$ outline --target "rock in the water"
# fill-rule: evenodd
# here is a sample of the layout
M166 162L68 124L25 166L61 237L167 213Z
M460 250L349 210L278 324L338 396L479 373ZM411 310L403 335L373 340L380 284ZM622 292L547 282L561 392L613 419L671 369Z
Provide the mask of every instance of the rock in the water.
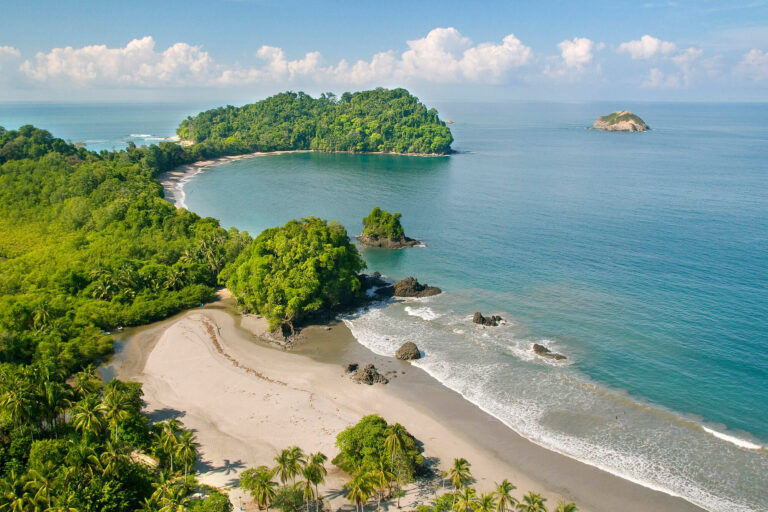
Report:
M629 111L616 111L606 116L602 116L597 119L592 128L607 131L615 131L642 132L650 129L642 119L638 116Z
M351 373L357 371L359 366L357 363L348 363L345 369L345 373Z
M409 341L402 345L396 352L395 357L401 360L410 360L419 359L421 355L419 350L415 343Z
M567 357L558 353L553 352L545 346L539 344L533 343L533 352L540 356L557 360L563 360Z
M483 316L480 312L476 312L473 317L473 321L474 323L486 326L498 326L498 323L502 320L501 316L493 315L487 317Z
M380 273L375 272L371 275L365 274L359 274L358 279L360 280L361 284L363 290L367 290L374 287L380 288L389 286L389 283L382 278Z
M354 373L353 378L356 382L371 385L375 383L381 383L385 384L389 382L385 376L378 372L373 364L368 364L363 368L358 370Z
M410 247L422 244L420 241L405 236L396 239L384 237L374 237L366 235L362 235L357 238L361 245L368 247L373 247L395 249Z
M424 284L420 284L414 277L409 277L397 282L393 286L393 294L398 297L424 297L436 295L441 293L441 289Z

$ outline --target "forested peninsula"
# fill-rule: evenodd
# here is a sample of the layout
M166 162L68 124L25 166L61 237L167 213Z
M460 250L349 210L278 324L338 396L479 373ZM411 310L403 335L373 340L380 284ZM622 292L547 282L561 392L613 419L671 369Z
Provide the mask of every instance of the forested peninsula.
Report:
M316 99L304 93L285 92L242 107L228 106L206 111L182 121L176 132L182 140L195 145L204 154L231 155L259 152L299 150L312 150L330 152L369 152L443 155L450 153L453 140L450 130L439 117L436 109L429 109L406 89L378 89L353 93L346 92L339 97L327 92Z

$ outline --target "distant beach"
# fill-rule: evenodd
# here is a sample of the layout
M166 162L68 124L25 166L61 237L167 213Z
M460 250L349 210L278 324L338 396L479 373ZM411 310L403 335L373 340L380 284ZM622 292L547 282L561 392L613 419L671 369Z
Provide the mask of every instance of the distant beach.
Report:
M335 435L364 415L378 413L390 422L399 421L424 444L425 455L443 471L455 456L470 460L479 491L491 491L495 482L507 477L518 486L518 495L530 490L544 493L551 504L560 499L575 501L583 511L645 511L650 510L693 511L701 509L683 500L635 484L530 443L417 368L393 358L378 356L356 343L344 323L305 328L301 345L289 353L259 340L266 324L260 317L237 315L225 290L220 301L149 326L130 329L121 335L118 352L105 371L107 375L143 383L147 414L154 420L177 417L189 428L194 429L202 446L199 467L202 482L223 487L235 485L240 471L261 464L269 465L276 451L296 442L305 450L320 450L332 457L336 454ZM388 385L367 386L353 383L342 369L346 362L372 363L391 379ZM332 511L347 503L339 492L346 476L334 468L327 483ZM429 481L409 488L403 506L429 499L434 491Z

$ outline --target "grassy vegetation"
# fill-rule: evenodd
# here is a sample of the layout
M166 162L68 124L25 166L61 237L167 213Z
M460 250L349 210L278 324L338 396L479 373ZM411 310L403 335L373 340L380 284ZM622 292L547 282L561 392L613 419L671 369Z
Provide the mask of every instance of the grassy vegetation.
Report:
M623 113L615 112L606 116L602 116L598 119L611 125L616 124L623 121L633 121L639 124L645 124L643 120L638 116L632 113Z

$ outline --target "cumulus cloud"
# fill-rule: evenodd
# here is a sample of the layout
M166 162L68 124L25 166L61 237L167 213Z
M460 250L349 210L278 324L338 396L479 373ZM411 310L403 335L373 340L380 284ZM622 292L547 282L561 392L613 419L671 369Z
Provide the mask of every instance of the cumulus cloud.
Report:
M768 81L768 51L764 52L758 49L753 49L746 53L736 67L736 71L738 74L742 74L755 81Z
M20 54L19 50L14 47L10 46L0 46L0 58L12 56L10 57L16 57L20 56Z
M552 77L567 77L572 78L588 69L593 60L595 51L603 49L605 45L602 43L596 43L588 38L576 37L571 40L565 40L556 45L560 51L559 57L551 57L547 60L551 62L544 68L544 73Z
M124 48L109 48L105 45L92 45L76 49L69 47L52 49L49 53L38 53L34 61L25 61L20 68L29 78L39 81L69 81L81 84L121 84L152 85L168 83L176 83L186 80L207 80L214 65L210 56L199 47L179 42L160 52L155 52L155 42L152 37L147 37L130 41Z
M476 45L454 28L436 28L420 39L407 41L407 49L398 55L395 51L378 52L369 60L361 60L351 64L344 59L333 65L324 65L320 52L310 52L298 59L289 59L281 48L263 45L254 55L264 63L250 67L219 65L201 47L179 42L162 51L157 51L152 37L131 40L124 48L109 48L104 45L56 48L46 53L38 53L34 60L26 60L20 68L30 79L41 82L66 81L84 85L103 85L126 84L150 86L168 84L185 85L233 85L296 80L358 84L392 81L461 82L499 82L512 70L527 63L531 57L531 50L512 34L505 36L500 44L485 42Z
M642 82L642 87L654 88L658 88L662 87L667 88L676 88L680 86L680 80L679 76L674 74L670 75L664 73L658 68L652 68L649 73L648 77Z
M662 40L648 35L643 35L640 39L621 43L618 48L618 53L629 53L632 59L642 59L646 60L658 55L668 55L676 50L676 46L674 43Z

